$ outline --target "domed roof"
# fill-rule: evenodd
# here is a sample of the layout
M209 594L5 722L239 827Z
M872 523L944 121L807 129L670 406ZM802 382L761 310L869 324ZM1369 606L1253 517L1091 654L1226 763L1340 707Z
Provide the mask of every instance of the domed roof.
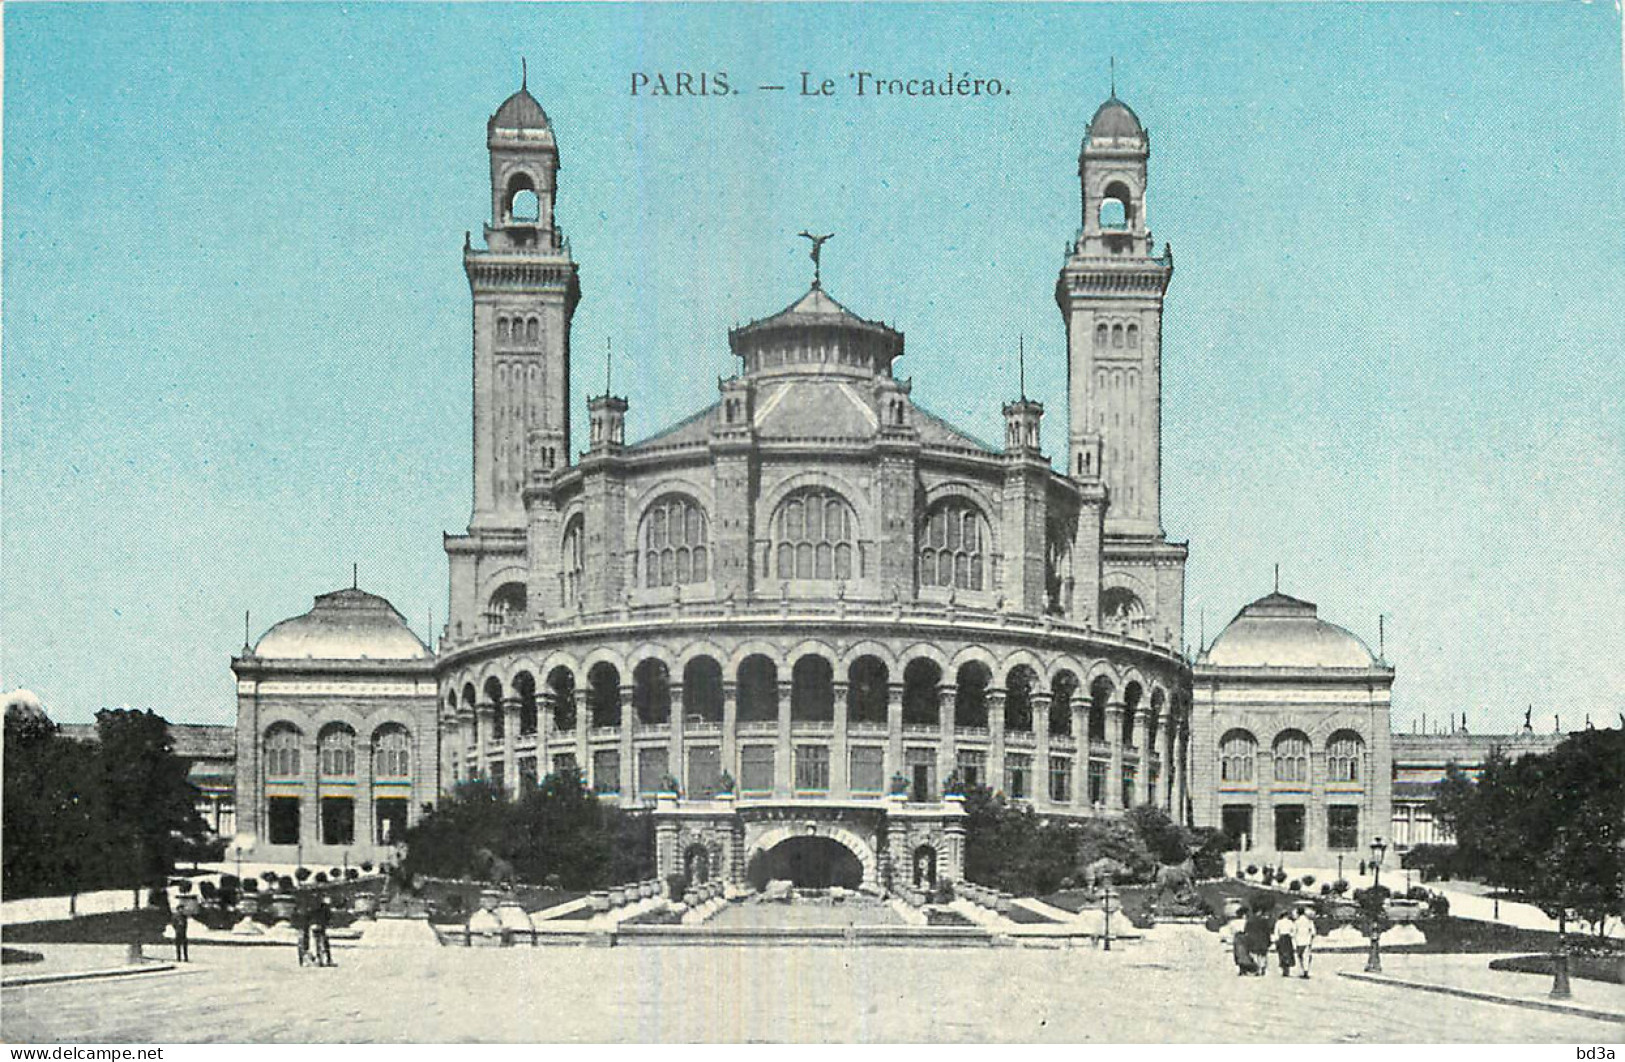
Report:
M1089 140L1144 137L1144 128L1131 108L1113 95L1098 108L1088 127Z
M523 87L503 102L490 120L490 125L504 129L529 130L551 130L550 122L538 101L529 93L527 88Z
M384 598L351 587L317 596L310 612L277 623L265 633L254 648L253 655L260 658L338 660L415 660L432 658L432 654L408 626L403 616Z
M1206 651L1198 663L1209 666L1226 667L1327 668L1372 668L1377 661L1362 641L1347 630L1318 618L1316 605L1275 592L1243 608Z
M903 352L903 334L882 323L863 319L837 302L815 281L813 287L794 303L775 314L730 330L729 341L733 354L745 360L748 372L754 356L759 368L774 367L791 373L816 363L826 370L847 371L859 375L889 372L890 363Z

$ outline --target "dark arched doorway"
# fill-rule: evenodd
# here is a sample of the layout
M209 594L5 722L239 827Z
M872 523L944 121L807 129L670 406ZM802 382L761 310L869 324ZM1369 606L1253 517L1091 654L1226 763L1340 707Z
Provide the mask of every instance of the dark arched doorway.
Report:
M827 837L805 836L788 838L767 851L760 861L753 860L753 876L760 874L763 883L769 880L787 880L799 888L828 888L834 886L857 890L863 882L863 867L857 856L842 844Z

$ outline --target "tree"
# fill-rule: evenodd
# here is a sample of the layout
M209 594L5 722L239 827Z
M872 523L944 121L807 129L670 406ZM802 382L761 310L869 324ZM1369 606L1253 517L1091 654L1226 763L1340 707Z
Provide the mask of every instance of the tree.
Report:
M1190 856L1189 834L1160 809L1148 803L1132 808L1125 817L1149 852L1159 863L1167 865L1183 864Z
M205 846L210 836L208 826L196 809L198 791L188 778L190 762L175 755L167 721L149 710L106 709L97 713L99 779L103 806L101 843L131 883L162 883L174 868L178 854L189 846Z

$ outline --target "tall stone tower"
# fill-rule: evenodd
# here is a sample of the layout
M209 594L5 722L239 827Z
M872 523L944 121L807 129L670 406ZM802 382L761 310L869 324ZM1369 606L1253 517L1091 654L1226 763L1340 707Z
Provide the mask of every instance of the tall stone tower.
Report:
M554 215L559 155L551 124L539 103L523 84L487 122L492 210L481 250L465 239L463 260L472 295L473 382L473 505L467 534L445 536L451 576L447 632L456 637L507 627L544 604L532 595L526 490L545 485L554 471L570 465L570 329L579 294L578 270Z
M1069 475L1083 482L1104 483L1110 495L1102 530L1100 624L1159 640L1181 631L1185 546L1165 542L1160 513L1161 429L1161 350L1163 299L1173 271L1171 250L1155 256L1146 211L1149 135L1131 109L1114 92L1089 122L1080 154L1083 226L1059 276L1056 295L1067 329L1069 392Z
M491 189L491 221L484 228L486 250L464 247L464 265L473 298L473 345L474 499L470 529L523 529L525 520L522 492L531 477L569 464L570 426L569 368L571 319L579 297L578 271L554 216L559 154L548 117L524 86L505 101L487 123Z

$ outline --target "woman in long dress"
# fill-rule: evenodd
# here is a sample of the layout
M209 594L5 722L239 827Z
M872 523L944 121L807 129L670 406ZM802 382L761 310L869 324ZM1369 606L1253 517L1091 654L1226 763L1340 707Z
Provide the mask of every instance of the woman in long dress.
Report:
M1245 907L1240 907L1234 919L1226 926L1231 938L1232 955L1238 969L1238 976L1244 976L1254 972L1255 965L1246 932L1247 912Z

